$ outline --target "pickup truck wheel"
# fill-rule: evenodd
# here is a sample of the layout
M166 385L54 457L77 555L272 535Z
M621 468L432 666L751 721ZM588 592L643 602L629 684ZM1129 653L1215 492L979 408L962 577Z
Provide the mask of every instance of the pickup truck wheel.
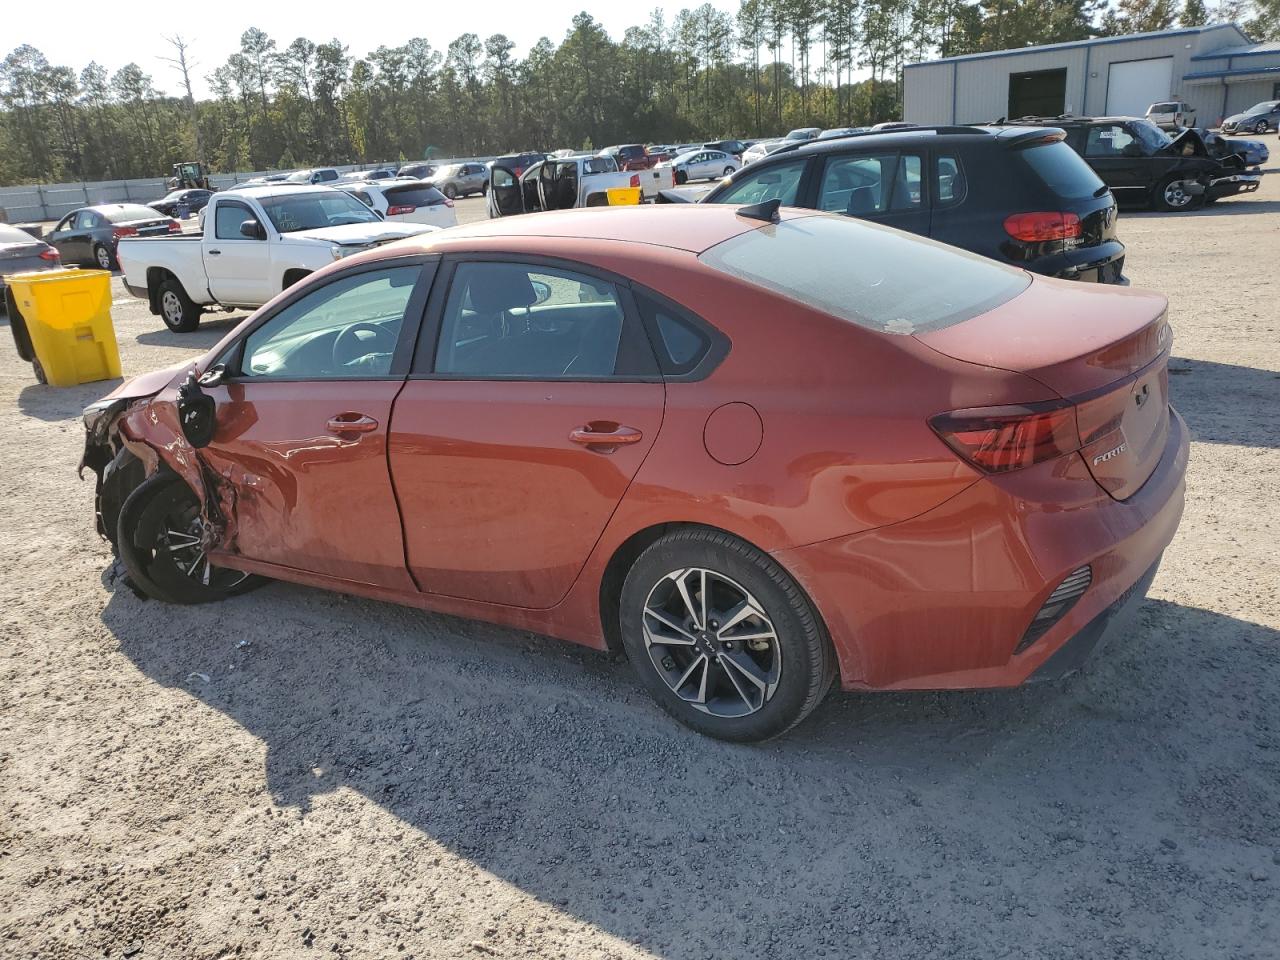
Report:
M161 318L167 327L174 332L181 333L192 332L198 328L202 310L192 302L178 282L172 279L165 279L158 288L158 300Z
M110 271L117 269L118 265L114 254L107 246L98 243L94 248L93 252L96 265L101 269Z

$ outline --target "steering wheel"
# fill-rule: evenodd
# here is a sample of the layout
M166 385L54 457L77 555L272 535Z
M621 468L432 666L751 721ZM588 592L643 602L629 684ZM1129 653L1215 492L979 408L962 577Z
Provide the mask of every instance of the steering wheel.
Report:
M370 322L358 322L343 329L335 339L332 350L333 367L340 369L352 361L372 353L393 354L398 336L386 328ZM370 337L359 337L361 332L370 334Z

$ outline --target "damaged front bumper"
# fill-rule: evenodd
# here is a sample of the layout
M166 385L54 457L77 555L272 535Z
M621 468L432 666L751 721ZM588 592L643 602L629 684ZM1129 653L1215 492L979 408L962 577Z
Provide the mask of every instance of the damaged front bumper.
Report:
M1261 175L1256 173L1237 173L1211 179L1206 191L1209 198L1214 199L1244 193L1254 192L1259 189L1261 181Z

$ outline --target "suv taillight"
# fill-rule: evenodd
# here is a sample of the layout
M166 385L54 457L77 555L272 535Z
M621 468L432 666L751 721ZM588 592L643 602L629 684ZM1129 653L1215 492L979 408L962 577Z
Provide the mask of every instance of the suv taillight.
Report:
M129 226L115 226L112 231L114 239L118 239L126 237L137 236L138 232L137 228Z
M1011 215L1004 220L1003 227L1012 238L1028 242L1039 242L1079 238L1083 232L1079 216L1070 212L1030 212Z
M411 213L417 209L415 205L396 205L388 207L387 214L389 216L401 215Z
M1068 402L1001 407L965 409L937 415L929 419L929 425L940 438L963 459L984 472L1001 473L1024 468L1074 452L1081 447L1077 424L1075 407Z

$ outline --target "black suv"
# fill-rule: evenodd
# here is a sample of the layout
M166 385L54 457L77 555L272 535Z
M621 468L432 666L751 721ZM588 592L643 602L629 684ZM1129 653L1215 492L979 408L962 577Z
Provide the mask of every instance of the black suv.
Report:
M1111 189L1119 203L1167 211L1187 209L1234 194L1258 190L1261 176L1248 171L1241 157L1230 155L1221 159L1211 157L1198 133L1188 128L1173 137L1145 118L1111 117L1098 118L1065 116L1050 118L1024 118L1010 122L1018 125L1037 124L1066 130L1068 146L1077 151Z
M745 205L778 198L785 205L845 214L919 234L1039 273L1071 279L1123 283L1124 245L1116 238L1116 203L1107 187L1063 141L1062 130L1011 127L933 126L883 132L869 132L787 146L743 168L701 201Z

